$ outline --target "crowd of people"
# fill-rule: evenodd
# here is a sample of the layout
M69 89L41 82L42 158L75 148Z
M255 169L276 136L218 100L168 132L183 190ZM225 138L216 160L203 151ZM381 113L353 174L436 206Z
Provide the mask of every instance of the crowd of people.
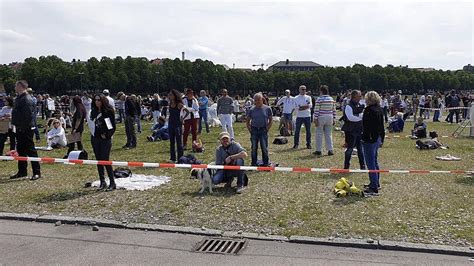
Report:
M2 155L6 138L10 139L10 150L16 150L20 156L37 157L33 136L41 140L36 119L40 117L48 120L45 134L49 148L68 147L65 158L74 150L83 150L82 137L85 125L89 126L93 150L97 160L109 160L116 123L124 123L126 139L123 149L133 149L138 146L136 134L143 131L141 120L154 121L148 141L169 141L170 149L169 162L177 163L187 149L194 149L195 143L201 143L200 136L203 132L210 133L210 113L215 112L219 120L221 134L219 140L221 144L216 153L216 164L244 165L247 153L237 141L233 125L235 121L245 121L251 142L251 166L273 166L269 156L268 134L273 124L273 116L281 116L279 129L284 128L288 135L293 137L293 149L299 149L301 127L305 126L306 136L305 143L307 149L313 149L311 132L312 122L316 129L315 156L323 156L323 140L328 157L334 155L332 131L337 122L342 124L345 140L344 169L350 169L352 153L356 149L360 169L378 170L378 148L383 145L386 123L399 119L404 121L411 116L417 122L412 133L420 138L426 137L426 125L423 120L429 119L432 111L434 123L439 121L442 108L469 107L473 104L469 94L452 91L445 95L438 93L403 97L399 91L379 95L376 91L362 92L354 89L332 99L328 86L321 85L318 97L311 96L305 85L299 86L298 95L292 96L290 90L286 90L284 96L278 97L271 103L267 94L259 92L241 101L239 96L231 97L226 89L222 89L219 94L212 98L204 89L198 92L188 88L183 91L171 90L166 95L140 96L118 92L113 99L108 89L94 95L87 94L52 98L49 94L35 95L23 79L16 83L16 98L6 97L1 101L0 120L9 119L8 131L0 133L0 151ZM237 177L237 192L241 193L245 188L242 170L230 173L218 172L213 179L214 184L225 183L231 187L232 177ZM112 190L116 189L112 166L97 165L101 190ZM366 188L366 194L377 194L380 187L379 173L369 173L370 181ZM449 111L446 121L452 122L470 118L467 109L454 109ZM10 178L18 178L27 176L26 162L18 162L18 172ZM32 181L41 177L39 164L32 161L33 172ZM342 110L342 117L338 122L336 116L336 109ZM258 149L263 156L258 161ZM105 173L109 179L109 186L105 181Z
M422 95L413 94L411 97L407 96L402 96L402 91L394 91L390 93L382 93L382 105L385 122L387 124L389 116L394 116L398 113L403 113L403 120L405 120L412 115L415 122L419 115L425 119L430 119L431 116L433 122L440 122L440 119L443 109L448 108L452 108L445 120L446 122L453 123L455 115L456 119L456 123L458 123L469 118L468 108L461 109L460 107L469 107L472 105L473 97L469 92L463 92L457 93L454 89L444 94L440 92L434 92L430 94L426 93ZM350 92L346 92L337 94L336 100L341 108L342 109L350 100Z

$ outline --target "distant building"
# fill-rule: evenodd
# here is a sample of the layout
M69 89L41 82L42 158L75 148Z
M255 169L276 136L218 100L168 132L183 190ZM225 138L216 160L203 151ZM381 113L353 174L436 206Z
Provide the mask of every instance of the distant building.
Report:
M79 59L75 60L77 59L73 59L71 62L71 64L74 64L72 65L77 64L84 64L82 65L87 64L87 61L82 61Z
M153 65L162 65L163 63L163 59L155 58L157 59L153 59L149 62Z
M281 61L269 67L268 70L273 71L273 70L286 71L312 71L318 68L323 68L324 66L314 62L310 61L291 61L288 59L285 61Z
M469 72L474 73L474 66L473 66L470 64L469 64L465 66L464 65L463 70Z
M421 72L428 72L435 71L435 68L413 68L413 69L418 71Z
M13 63L8 64L8 68L9 66L12 70L13 68L13 71L18 71L20 68L21 70L21 68L23 64L19 62L11 62Z
M251 72L254 70L250 68L234 68L234 70L236 70L246 72Z
M216 65L221 66L226 70L230 70L230 67L225 64L218 64Z

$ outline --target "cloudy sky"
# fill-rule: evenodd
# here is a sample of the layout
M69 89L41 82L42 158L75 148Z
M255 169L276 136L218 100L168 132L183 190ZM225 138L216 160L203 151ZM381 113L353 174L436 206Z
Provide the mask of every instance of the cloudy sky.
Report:
M439 69L460 69L464 65L474 62L474 45L473 22L474 4L470 1L391 2L383 1L322 1L318 2L296 1L250 1L244 2L212 1L44 1L0 0L0 64L21 61L30 56L57 55L65 60L80 59L85 60L91 57L142 56L149 58L172 58L181 57L181 52L185 50L187 59L201 58L230 66L249 68L254 64L272 64L281 60L310 60L328 66L344 66L360 63L367 65L381 64L406 65L413 67L433 67Z

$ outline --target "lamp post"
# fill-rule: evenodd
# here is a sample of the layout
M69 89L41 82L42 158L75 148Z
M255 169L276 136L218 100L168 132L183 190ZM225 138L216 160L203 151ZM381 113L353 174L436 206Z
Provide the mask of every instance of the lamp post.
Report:
M79 72L78 74L80 75L80 89L82 93L82 78L84 74L83 72Z

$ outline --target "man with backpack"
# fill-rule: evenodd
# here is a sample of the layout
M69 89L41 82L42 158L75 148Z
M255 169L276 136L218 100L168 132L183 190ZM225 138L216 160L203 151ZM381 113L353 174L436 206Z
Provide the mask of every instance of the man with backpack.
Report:
M276 105L278 106L283 105L282 118L284 120L282 130L284 127L285 131L281 133L286 133L280 135L285 136L293 135L293 125L292 114L295 107L294 101L294 97L291 96L290 90L285 90L285 96L279 99ZM290 132L287 135L286 132Z

